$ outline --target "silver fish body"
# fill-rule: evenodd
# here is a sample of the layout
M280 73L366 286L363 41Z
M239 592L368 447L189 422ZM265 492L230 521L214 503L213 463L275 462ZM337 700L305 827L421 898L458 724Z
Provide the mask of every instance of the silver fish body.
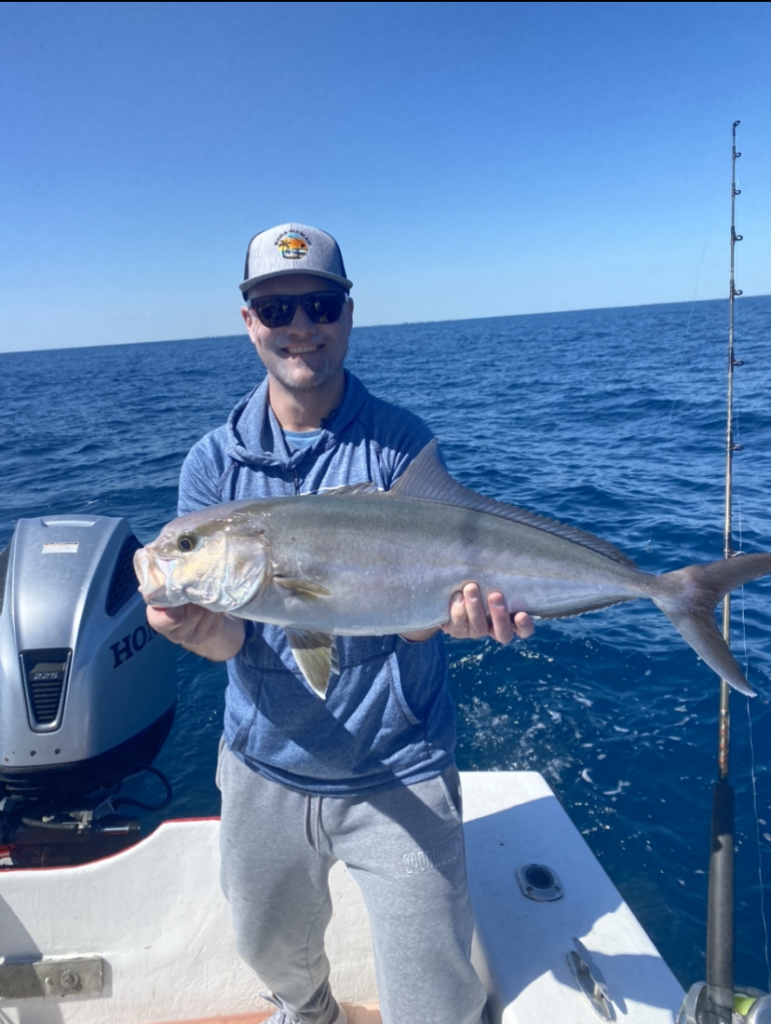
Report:
M479 583L484 599L493 589L504 593L510 613L522 611L544 618L568 616L643 597L652 599L711 667L744 693L753 693L716 628L713 607L726 591L771 571L771 554L751 555L655 576L642 572L616 548L590 534L479 495L454 481L441 466L433 443L424 450L389 492L379 492L364 484L315 495L238 501L194 512L172 522L134 558L142 594L150 604L173 605L191 601L217 611L285 627L299 667L320 696L337 664L333 636L406 633L446 623L451 597L469 581Z
M510 613L525 610L536 616L569 615L648 594L649 575L613 561L598 553L498 517L418 499L391 497L388 492L370 495L317 495L302 499L269 499L261 509L252 509L253 523L263 530L275 577L303 580L330 593L322 597L278 585L263 587L234 613L255 620L322 631L339 635L372 635L402 633L446 623L452 595L470 581L478 582L485 598L492 589L505 593ZM558 572L553 548L565 548L565 556Z

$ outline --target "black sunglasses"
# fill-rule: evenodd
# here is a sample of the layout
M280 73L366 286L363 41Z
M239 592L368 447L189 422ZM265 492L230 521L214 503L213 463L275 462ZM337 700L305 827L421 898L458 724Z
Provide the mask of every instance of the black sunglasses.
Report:
M320 291L301 295L271 295L249 300L249 305L264 326L271 328L285 327L292 322L298 306L301 305L309 320L315 324L330 324L338 321L347 298L346 294L340 291Z

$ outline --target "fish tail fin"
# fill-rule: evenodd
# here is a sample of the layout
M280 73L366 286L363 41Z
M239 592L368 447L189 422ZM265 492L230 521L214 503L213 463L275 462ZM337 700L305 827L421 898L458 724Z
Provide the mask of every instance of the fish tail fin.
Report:
M666 588L665 592L653 597L654 602L697 653L710 667L738 691L748 696L755 695L717 626L714 611L716 605L728 592L752 580L771 573L771 552L739 556L707 564L693 565L665 574L661 579Z

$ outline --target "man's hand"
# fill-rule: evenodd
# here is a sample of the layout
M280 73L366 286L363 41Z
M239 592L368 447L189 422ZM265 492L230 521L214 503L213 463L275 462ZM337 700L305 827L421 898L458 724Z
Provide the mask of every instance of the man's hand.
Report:
M490 615L490 623L488 621L480 590L476 583L469 583L464 586L463 591L454 594L450 605L450 621L441 627L445 633L456 638L481 638L489 635L502 644L507 644L516 636L523 639L531 636L534 631L534 622L526 612L517 612L512 621L502 594L498 592L491 592L488 596L488 604Z
M503 595L499 592L492 592L487 596L491 622L488 621L480 590L476 582L464 585L463 591L456 592L453 596L450 608L450 620L439 628L452 637L462 639L491 636L503 644L509 643L515 635L523 640L532 635L535 627L532 618L525 612L519 612L513 618L509 615ZM409 641L418 642L430 638L437 630L431 629L403 635Z
M146 610L148 623L157 632L165 636L170 640L212 661L224 661L238 653L243 645L245 637L244 621L226 614L213 612L193 604L185 604L177 607L165 608L149 605Z

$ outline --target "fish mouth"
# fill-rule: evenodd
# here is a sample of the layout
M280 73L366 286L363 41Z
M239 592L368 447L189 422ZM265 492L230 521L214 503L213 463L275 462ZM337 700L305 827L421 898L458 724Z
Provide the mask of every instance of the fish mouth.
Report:
M173 564L169 562L167 567L161 567L152 552L148 552L147 548L141 548L135 552L133 559L135 573L139 582L138 590L146 603L158 607L172 607L185 603L184 599L181 595L170 590L168 586L168 574L173 568Z

